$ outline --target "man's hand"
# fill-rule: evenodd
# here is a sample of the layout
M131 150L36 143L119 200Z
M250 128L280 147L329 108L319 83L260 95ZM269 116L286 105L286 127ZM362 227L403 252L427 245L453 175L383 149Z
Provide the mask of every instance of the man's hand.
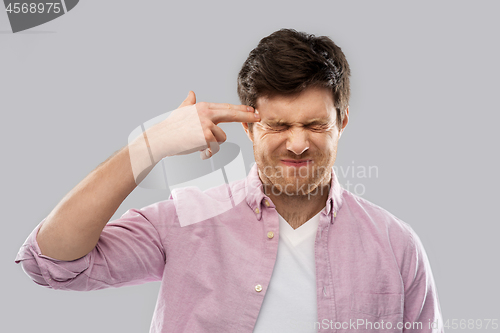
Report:
M226 134L217 124L224 122L260 122L260 115L251 107L244 105L236 105L224 103L210 103L204 102L196 103L196 96L191 90L187 97L176 110L172 111L166 119L159 116L162 120L150 127L145 123L142 129L146 126L145 131L136 137L129 145L129 153L133 174L138 185L158 162L167 156L184 155L201 150L201 159L209 158L219 151L219 144L227 140ZM154 118L149 123L158 119Z
M201 158L205 159L209 158L219 151L219 144L224 142L228 139L225 133L217 124L224 122L256 122L260 121L260 116L252 107L244 105L239 105L203 102L196 104L196 96L193 91L189 91L187 98L182 102L179 108L195 105L196 107L202 130L207 147L201 151Z
M236 105L225 103L210 103L204 102L196 103L196 96L191 90L184 102L165 119L147 129L131 143L131 149L132 165L144 165L146 161L149 165L158 163L162 159L168 156L188 154L197 151L202 151L202 158L206 159L219 151L219 143L226 142L227 136L217 124L224 122L260 122L260 117L253 108L245 105Z

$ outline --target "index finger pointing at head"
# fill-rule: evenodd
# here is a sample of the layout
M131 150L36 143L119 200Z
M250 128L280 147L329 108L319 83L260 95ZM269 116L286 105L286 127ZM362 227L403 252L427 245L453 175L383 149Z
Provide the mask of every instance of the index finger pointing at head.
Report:
M213 112L212 121L216 124L223 122L256 122L260 121L260 116L257 110L254 110L254 108L244 105L221 104L215 103L210 103L209 107Z

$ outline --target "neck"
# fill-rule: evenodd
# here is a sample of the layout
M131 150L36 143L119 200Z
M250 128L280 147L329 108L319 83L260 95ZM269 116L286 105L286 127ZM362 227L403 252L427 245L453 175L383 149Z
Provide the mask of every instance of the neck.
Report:
M278 212L289 224L294 229L296 229L302 225L318 213L325 207L329 194L330 184L329 184L318 187L319 189L312 191L316 193L311 193L304 195L289 195L282 193L274 196L273 191L266 191L266 193L275 205Z

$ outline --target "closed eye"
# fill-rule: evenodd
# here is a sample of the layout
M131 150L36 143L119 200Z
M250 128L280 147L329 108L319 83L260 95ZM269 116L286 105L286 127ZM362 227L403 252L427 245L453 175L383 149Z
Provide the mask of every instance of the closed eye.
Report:
M323 122L313 121L314 122L303 124L298 124L297 126L303 127L305 129L315 132L322 132L330 130L332 127L332 125L328 123ZM292 126L292 124L283 123L279 122L276 123L274 122L270 123L266 123L265 127L268 131L275 132L283 132L290 129Z
M272 131L277 132L285 131L286 130L290 127L286 125L268 125L267 128Z
M322 125L313 125L305 126L309 129L313 131L325 131L329 129L329 126L326 124Z

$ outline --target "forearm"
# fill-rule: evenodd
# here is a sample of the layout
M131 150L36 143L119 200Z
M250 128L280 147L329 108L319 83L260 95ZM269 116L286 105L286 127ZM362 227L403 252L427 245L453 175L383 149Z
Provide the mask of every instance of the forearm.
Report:
M69 192L46 218L36 237L42 254L55 259L68 261L77 259L89 253L95 246L103 229L126 197L132 192L136 185L129 156L129 147L125 147L102 164L93 171L73 189Z

